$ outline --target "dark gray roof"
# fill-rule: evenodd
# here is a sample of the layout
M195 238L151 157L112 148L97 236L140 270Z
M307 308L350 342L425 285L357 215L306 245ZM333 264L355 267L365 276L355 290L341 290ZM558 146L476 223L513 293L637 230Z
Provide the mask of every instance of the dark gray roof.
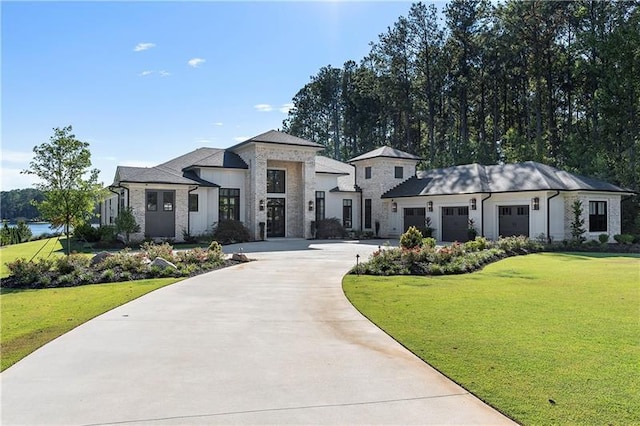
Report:
M233 151L233 150L250 143L257 142L281 145L289 145L316 148L320 150L324 149L324 146L286 133L274 130L271 130L267 132L251 138L228 149Z
M160 165L161 166L178 171L195 167L211 167L234 168L240 168L244 169L248 168L247 164L236 154L232 152L223 149L202 147L190 152L175 158Z
M393 148L386 146L369 152L348 160L349 163L372 158L381 157L401 159L421 160L421 158L412 154Z
M327 157L321 156L315 156L315 169L316 173L320 173L342 175L346 175L350 174L354 172L354 167L350 165Z
M594 191L630 193L630 191L606 182L569 173L540 163L530 161L522 163L487 166L472 164L419 172L413 177L393 188L384 194L382 198L394 198L424 195L441 195L512 192L549 190L572 191Z
M116 172L114 184L125 183L152 183L175 184L191 185L218 186L210 182L197 178L193 172L180 172L160 166L147 168L139 167L118 166Z

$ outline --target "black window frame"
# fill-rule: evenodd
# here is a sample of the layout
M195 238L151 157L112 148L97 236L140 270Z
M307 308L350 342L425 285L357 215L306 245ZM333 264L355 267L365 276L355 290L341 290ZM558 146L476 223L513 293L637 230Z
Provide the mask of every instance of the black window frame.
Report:
M282 169L267 169L267 193L278 194L282 194L286 193L286 171Z
M589 201L589 232L607 232L608 228L608 210L607 201Z
M199 210L199 194L195 194L191 193L189 194L188 205L188 211L191 212L198 212Z
M364 228L367 229L371 229L372 227L372 199L365 199L364 202Z
M240 221L240 189L236 188L219 188L219 197L218 220L233 220Z
M372 167L370 166L366 166L365 169L365 179L371 179L372 175Z
M326 204L325 191L315 191L315 202L316 206L315 217L317 222L326 218Z
M397 179L403 179L403 174L404 170L402 166L395 166L394 171L394 177Z
M345 229L349 229L353 227L353 199L343 199L343 226Z

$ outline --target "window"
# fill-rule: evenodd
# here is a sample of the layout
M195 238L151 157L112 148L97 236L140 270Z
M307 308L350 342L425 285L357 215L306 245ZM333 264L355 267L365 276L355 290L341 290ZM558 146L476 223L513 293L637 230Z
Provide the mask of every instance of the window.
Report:
M189 211L192 212L197 212L198 210L199 198L198 194L189 194Z
M173 211L174 196L174 192L163 192L163 211Z
M285 171L281 170L267 169L267 193L285 193Z
M325 219L325 192L323 191L316 191L315 195L316 211L316 222Z
M352 200L350 199L343 199L343 227L349 229L347 228L352 228Z
M146 196L147 196L146 204L147 208L147 211L157 211L158 197L158 193L156 192L147 192Z
M395 166L394 173L395 178L403 179L403 167L399 166Z
M240 220L240 189L220 188L219 193L219 220Z
M606 201L589 201L589 232L607 232L607 205Z
M365 209L364 207L365 213L365 222L364 227L368 229L372 228L372 200L370 199L365 199Z
M367 167L365 167L365 179L371 179L372 174L371 171L371 167L369 166Z

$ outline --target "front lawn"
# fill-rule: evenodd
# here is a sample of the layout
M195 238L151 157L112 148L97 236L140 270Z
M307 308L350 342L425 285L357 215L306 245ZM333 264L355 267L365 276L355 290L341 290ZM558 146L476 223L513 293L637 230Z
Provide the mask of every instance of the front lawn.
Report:
M0 359L0 371L4 370L38 348L83 323L101 314L159 288L180 281L174 278L155 279L106 284L99 284L76 287L28 290L3 289L0 298L0 345L2 349L2 355Z
M50 238L5 246L0 249L0 278L7 277L10 272L6 265L20 258L24 258L30 260L35 256L34 260L45 258L52 256L59 256L63 255L63 247L60 241L57 237Z
M421 358L506 415L524 424L640 424L640 376L638 372L640 357L640 255L543 253L509 258L487 266L481 271L464 275L427 277L409 276L388 277L347 275L343 283L346 295L362 313Z

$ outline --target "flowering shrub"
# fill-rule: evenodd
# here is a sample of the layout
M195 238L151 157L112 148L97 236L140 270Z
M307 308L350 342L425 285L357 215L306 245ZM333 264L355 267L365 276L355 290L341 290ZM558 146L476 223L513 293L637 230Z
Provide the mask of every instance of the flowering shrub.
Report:
M422 233L414 226L410 226L406 232L401 235L400 240L400 247L407 249L411 249L416 247L420 247L422 243L423 237Z
M156 244L153 242L145 242L140 247L142 251L148 259L152 261L159 257L166 260L170 262L174 261L173 247L169 243Z

